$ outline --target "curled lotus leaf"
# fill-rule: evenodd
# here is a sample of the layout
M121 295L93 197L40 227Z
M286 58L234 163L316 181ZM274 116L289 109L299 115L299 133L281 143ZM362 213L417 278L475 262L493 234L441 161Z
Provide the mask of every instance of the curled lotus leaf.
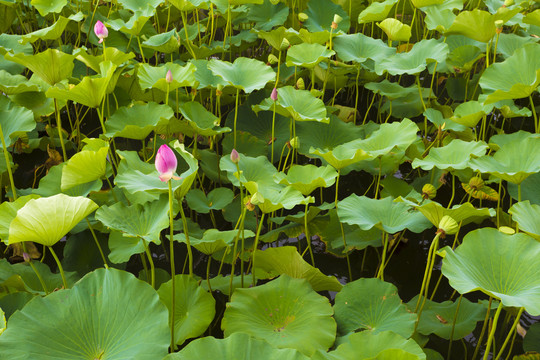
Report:
M538 220L540 217L540 205L532 204L528 201L523 201L515 204L507 211L512 215L512 219L518 223L519 229L527 233L536 239L540 241L540 223Z
M474 157L484 156L488 147L486 143L482 141L465 141L458 139L453 139L448 145L438 148L432 148L424 159L415 158L412 164L413 168L421 167L424 170L430 170L434 167L444 170L461 170L467 168L471 159Z

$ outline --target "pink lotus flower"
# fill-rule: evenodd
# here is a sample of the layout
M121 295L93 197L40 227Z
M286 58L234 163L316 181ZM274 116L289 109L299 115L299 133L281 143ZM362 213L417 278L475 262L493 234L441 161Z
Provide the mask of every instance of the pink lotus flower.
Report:
M94 28L95 35L100 39L98 43L102 43L104 39L108 37L108 30L102 22L98 20L95 25Z
M160 175L159 177L161 181L166 182L172 179L179 180L181 177L174 176L177 166L177 161L176 157L174 153L168 145L164 144L158 150L156 155L155 166Z

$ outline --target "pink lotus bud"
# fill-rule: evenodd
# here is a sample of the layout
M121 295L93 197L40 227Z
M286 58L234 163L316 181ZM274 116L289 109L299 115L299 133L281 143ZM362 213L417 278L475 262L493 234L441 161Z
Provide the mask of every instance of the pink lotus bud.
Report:
M95 25L94 28L95 35L100 39L99 42L100 43L104 42L103 41L103 39L107 38L108 34L108 30L102 22L98 20Z
M166 82L170 84L173 80L173 76L171 70L168 70L166 74Z
M23 258L25 262L30 262L31 260L30 255L28 253L24 252L23 253Z
M177 167L177 160L175 155L171 148L168 145L164 144L158 150L156 155L155 166L160 175L159 177L161 181L166 182L172 179L181 179L174 175Z
M271 99L274 101L277 101L278 97L278 92L276 88L275 87L272 91L271 95Z
M233 163L238 164L239 162L239 154L236 149L233 149L230 155L230 158Z

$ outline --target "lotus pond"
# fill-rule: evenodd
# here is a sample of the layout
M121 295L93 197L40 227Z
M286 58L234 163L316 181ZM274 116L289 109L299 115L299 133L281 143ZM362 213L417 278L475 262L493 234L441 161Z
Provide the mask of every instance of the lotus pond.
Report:
M540 122L538 115L540 72L540 4L533 0L111 0L0 0L0 348L0 359L174 360L179 359L395 359L540 359Z

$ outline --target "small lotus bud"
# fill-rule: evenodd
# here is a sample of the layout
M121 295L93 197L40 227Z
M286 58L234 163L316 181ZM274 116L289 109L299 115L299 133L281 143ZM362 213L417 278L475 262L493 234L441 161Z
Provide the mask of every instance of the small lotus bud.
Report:
M505 0L503 6L507 7L510 6L514 5L514 0Z
M233 149L230 155L230 158L233 163L238 164L240 159L239 154L236 149Z
M338 24L334 22L332 22L331 27L333 30L337 30L338 26Z
M275 64L279 62L279 60L275 55L271 54L269 55L268 56L268 63L271 65Z
M100 39L98 43L102 43L104 39L108 37L108 30L102 22L98 20L95 25L94 28L94 32L96 36Z
M440 235L443 239L446 235L449 235L457 233L459 226L455 220L451 217L447 215L443 216L439 223L437 233L442 234Z
M425 199L432 199L436 196L437 190L432 184L425 184L422 189L422 198Z
M280 50L282 51L288 49L290 45L290 43L287 38L283 38L283 39L280 46Z
M30 262L31 260L30 255L28 253L24 252L23 253L23 258L25 262Z
M337 24L339 24L343 19L342 17L337 14L335 14L334 17L333 22Z
M499 34L502 32L503 28L503 24L504 24L503 20L496 20L495 23L496 29L496 33Z
M293 148L298 149L299 147L299 141L298 137L295 137L289 141L290 146Z
M305 84L303 78L298 78L297 82L296 83L296 88L302 90L306 89L305 88Z
M173 76L171 70L168 70L166 74L166 77L165 78L167 83L171 84L173 80Z
M271 96L271 98L274 102L278 100L278 92L276 88L274 87L272 91L270 98Z
M298 14L298 20L301 22L305 22L309 17L308 15L302 12Z

